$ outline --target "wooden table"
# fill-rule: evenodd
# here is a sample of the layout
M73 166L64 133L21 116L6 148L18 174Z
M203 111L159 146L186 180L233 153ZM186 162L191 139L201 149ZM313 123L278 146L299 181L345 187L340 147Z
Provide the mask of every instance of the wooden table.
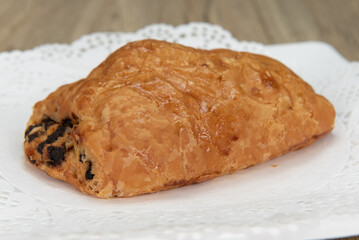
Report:
M105 1L93 0L0 0L0 51L7 51L15 49L28 49L46 43L69 43L85 34L100 31L134 31L146 25L154 23L165 23L176 25L196 21L203 21L221 25L239 39L260 42L268 44L315 40L324 41L332 45L345 57L349 60L359 60L359 0L278 0L274 1L264 0L183 0L109 0Z
M0 51L7 51L15 49L28 49L46 43L69 43L83 35L98 31L127 31L131 32L152 23L165 23L175 25L196 21L208 22L221 25L239 39L269 44L316 40L326 42L332 45L347 59L353 61L359 61L359 0L277 0L273 1L265 0L183 0L110 0L104 1L90 0L0 0ZM347 239L359 240L359 236Z

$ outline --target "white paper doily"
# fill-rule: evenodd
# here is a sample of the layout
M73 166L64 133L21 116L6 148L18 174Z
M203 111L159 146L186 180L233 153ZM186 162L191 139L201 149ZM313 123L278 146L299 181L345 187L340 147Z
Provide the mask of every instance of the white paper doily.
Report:
M22 239L25 235L40 239L125 239L129 238L144 239L227 239L316 238L320 238L359 234L359 63L349 62L342 57L330 46L324 43L314 42L267 46L261 44L238 41L231 34L220 27L204 23L193 23L176 27L162 24L151 25L133 33L95 33L83 37L69 45L59 44L44 45L31 50L0 53L0 116L0 235L10 239ZM271 56L285 63L314 87L316 91L324 95L335 105L337 112L337 123L334 132L308 148L284 156L264 164L204 183L159 193L126 199L103 200L85 196L66 184L52 179L42 172L26 164L22 152L23 132L33 104L61 85L84 77L111 52L128 42L145 38L161 39L201 48L228 48L240 51L247 51Z

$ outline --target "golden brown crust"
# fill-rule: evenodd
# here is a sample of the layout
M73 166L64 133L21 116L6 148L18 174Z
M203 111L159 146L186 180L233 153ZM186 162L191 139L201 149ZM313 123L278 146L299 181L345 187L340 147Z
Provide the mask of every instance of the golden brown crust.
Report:
M289 69L277 61L264 56L221 49L209 51L195 49L161 41L145 40L127 44L112 54L89 74L87 78L59 88L44 100L36 103L28 125L25 144L25 153L29 161L52 176L71 184L83 192L102 198L130 196L153 192L203 181L260 163L293 150L309 145L317 138L331 131L334 126L335 111L332 105L323 97L315 94L312 88Z

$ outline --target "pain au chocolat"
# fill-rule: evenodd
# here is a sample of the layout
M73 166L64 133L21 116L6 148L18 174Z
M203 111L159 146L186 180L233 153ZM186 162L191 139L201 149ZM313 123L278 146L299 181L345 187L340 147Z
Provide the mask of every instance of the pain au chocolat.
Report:
M210 50L201 50L162 41L144 40L127 44L113 53L84 79L60 87L45 99L36 103L26 129L24 147L26 159L32 164L54 178L70 183L82 192L101 198L124 197L164 190L204 181L261 163L294 150L307 146L320 137L330 132L334 126L335 110L329 101L314 92L312 87L281 63L265 56L222 49Z

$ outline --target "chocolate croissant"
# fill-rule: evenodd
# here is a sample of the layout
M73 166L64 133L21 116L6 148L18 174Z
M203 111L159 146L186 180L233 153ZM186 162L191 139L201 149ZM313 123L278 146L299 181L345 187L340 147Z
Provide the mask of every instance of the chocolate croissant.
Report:
M36 167L45 171L48 175L71 184L81 191L100 198L125 197L164 190L204 181L261 163L294 150L307 146L332 130L334 126L335 110L329 101L314 92L313 88L280 62L264 56L222 49L201 50L162 41L144 40L127 44L113 53L84 79L60 87L45 99L36 103L26 129L24 147L26 159Z

